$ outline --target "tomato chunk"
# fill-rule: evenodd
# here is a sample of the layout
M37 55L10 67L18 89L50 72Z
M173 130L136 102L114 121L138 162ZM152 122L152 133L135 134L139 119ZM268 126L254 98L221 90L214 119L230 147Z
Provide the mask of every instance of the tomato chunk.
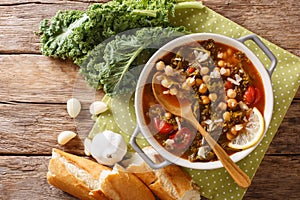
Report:
M154 126L157 131L162 134L168 134L172 132L173 130L173 126L165 121L166 120L162 120L158 117L155 117L154 120Z
M228 81L226 81L224 85L225 89L233 89L234 86L232 82Z
M184 127L182 129L178 131L175 135L172 135L174 142L174 144L173 144L175 148L182 149L187 148L191 143L194 138L194 135L188 128Z
M249 86L246 91L244 95L244 100L247 105L250 105L254 103L256 97L255 92L255 88L253 86Z

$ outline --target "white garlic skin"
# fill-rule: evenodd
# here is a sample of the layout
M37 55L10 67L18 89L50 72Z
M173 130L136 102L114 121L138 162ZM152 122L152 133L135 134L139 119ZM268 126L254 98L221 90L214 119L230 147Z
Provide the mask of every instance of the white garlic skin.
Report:
M112 132L112 131L107 130L102 133L97 134L93 139L92 141L91 148L91 155L96 159L98 163L106 165L111 166L118 162L122 160L125 155L127 151L127 146L123 138L120 134Z
M90 106L90 113L93 115L97 115L106 111L107 109L108 111L108 107L107 104L101 101L97 101L93 102Z
M75 118L77 117L81 110L81 104L79 100L75 98L72 98L68 100L67 103L67 111L70 116L70 117Z
M90 156L91 154L91 150L92 140L88 138L85 138L84 143L84 149L85 155Z
M58 136L58 138L57 139L59 144L61 145L65 145L67 143L77 135L75 132L71 131L62 131Z

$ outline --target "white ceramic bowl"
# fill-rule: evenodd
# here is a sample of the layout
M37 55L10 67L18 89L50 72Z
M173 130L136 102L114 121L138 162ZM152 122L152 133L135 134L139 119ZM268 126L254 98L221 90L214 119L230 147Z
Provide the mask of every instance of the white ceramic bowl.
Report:
M159 168L172 163L185 167L196 169L214 169L224 167L220 161L200 162L190 162L189 160L181 158L169 152L160 145L152 135L148 128L144 118L142 107L142 98L144 86L152 68L159 59L168 52L172 51L175 48L196 41L201 41L211 39L217 42L222 43L235 48L246 54L247 56L252 62L257 69L261 76L264 88L265 98L264 118L265 122L265 134L269 126L271 120L273 108L273 95L271 81L270 77L276 65L277 61L273 54L270 51L261 41L257 36L251 35L238 39L233 39L222 35L207 33L197 33L183 36L173 40L162 47L152 56L145 66L140 76L136 90L135 103L135 108L138 127L133 136L130 143L133 147L145 160L152 168ZM158 165L149 161L135 141L135 138L139 132L139 129L149 143L166 161ZM252 40L262 49L272 62L270 69L267 70L260 61L250 49L246 47L244 43L247 40ZM254 146L242 151L235 153L229 157L235 162L236 162L244 158L254 150L260 142Z

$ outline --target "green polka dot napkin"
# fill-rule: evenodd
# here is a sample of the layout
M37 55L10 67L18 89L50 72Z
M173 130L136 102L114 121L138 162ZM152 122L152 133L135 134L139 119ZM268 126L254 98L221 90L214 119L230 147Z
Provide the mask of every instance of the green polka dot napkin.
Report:
M283 119L294 96L298 89L300 82L299 78L300 70L300 58L261 38L264 43L268 46L278 59L278 64L272 76L272 83L274 95L274 108L273 117L269 128L261 143L251 154L238 163L239 167L247 173L252 179L261 161L279 126ZM238 38L242 36L250 34L251 32L208 8L204 7L203 9L189 9L178 11L172 21L175 25L183 25L193 32L203 32L216 33L228 36L232 38ZM242 199L246 190L239 187L232 179L224 168L213 170L199 170L185 169L199 186L201 191L201 195L209 199L220 200L232 199L237 200ZM104 113L97 118L97 122L94 127L92 133L96 133L108 129L121 133L127 142L136 125L133 103L129 96L111 99L103 99L108 102L112 109ZM252 43L245 43L257 56L265 66L269 66L270 62L261 50ZM137 141L142 146L147 145L144 140Z

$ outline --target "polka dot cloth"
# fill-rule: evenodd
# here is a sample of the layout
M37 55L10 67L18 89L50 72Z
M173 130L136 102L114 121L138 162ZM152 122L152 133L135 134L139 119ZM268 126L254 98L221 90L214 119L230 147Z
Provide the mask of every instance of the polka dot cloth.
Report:
M274 96L274 109L272 121L267 132L259 146L248 156L238 163L239 167L244 171L252 178L260 164L268 147L274 136L294 96L298 89L300 82L299 76L300 72L300 59L288 52L267 41L262 39L264 43L268 46L278 59L278 64L272 76L272 81ZM208 32L222 34L233 38L237 38L252 33L237 24L211 10L205 7L202 9L191 9L178 11L172 20L175 25L184 25L193 32ZM213 170L200 170L184 169L191 175L193 179L199 186L201 191L201 195L213 200L225 200L232 199L237 200L242 199L246 190L237 186L224 168ZM107 102L111 105L111 110L103 113L98 119L91 133L107 129L122 133L127 143L135 127L135 117L133 103L132 94L128 94ZM270 62L261 50L260 50L252 43L245 44L253 51L265 66L269 66ZM148 145L143 138L139 138L138 143L142 146Z

